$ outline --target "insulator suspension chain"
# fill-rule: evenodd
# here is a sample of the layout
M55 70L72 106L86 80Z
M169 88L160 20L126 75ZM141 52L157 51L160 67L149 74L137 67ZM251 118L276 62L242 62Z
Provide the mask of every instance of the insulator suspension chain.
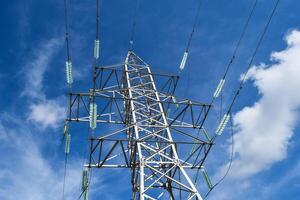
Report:
M199 4L196 12L196 16L195 16L193 25L192 30L189 37L185 52L184 52L182 60L179 68L180 68L181 72L184 69L186 64L189 52L190 47L195 31L198 20L200 13L200 9L202 5L202 1L204 0L199 0Z
M66 61L66 71L67 81L68 85L72 85L73 81L72 68L72 62L73 61L70 60Z
M223 117L216 130L216 134L219 135L221 135L225 128L230 118L230 115L229 114L225 114Z
M205 166L201 166L200 170L201 170L202 175L209 189L212 189L213 187L212 183L204 167Z
M183 70L185 67L188 56L188 52L185 52L182 59L180 66L180 70Z
M100 44L100 43L99 39L97 39L95 40L94 49L94 58L97 59L99 58Z
M97 125L97 105L96 103L92 103L91 101L90 106L90 118L89 116L90 120L90 127L91 129L95 129Z
M83 200L88 200L88 196L89 182L89 172L87 168L84 168L83 172L82 173L82 192Z

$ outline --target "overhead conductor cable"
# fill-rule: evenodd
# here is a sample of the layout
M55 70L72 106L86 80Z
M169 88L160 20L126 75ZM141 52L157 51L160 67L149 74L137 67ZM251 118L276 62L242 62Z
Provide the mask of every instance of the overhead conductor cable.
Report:
M70 55L69 44L69 37L68 10L68 4L67 0L64 0L64 14L65 32L66 52L67 59L66 60L65 66L66 72L66 77L67 83L69 87L70 93L72 90L73 79L72 68L72 63ZM70 148L71 136L68 131L68 124L69 123L65 122L63 133L65 141L65 153L64 172L63 184L62 195L62 199L64 200L65 198L65 186L66 182L67 170L68 157L70 152Z
M248 30L249 23L253 15L255 9L257 5L258 0L255 0L255 1L251 9L251 11L248 17L244 26L241 34L238 41L233 53L233 54L226 68L226 70L215 91L210 105L212 105L214 101L221 93L223 89L228 71L232 64L236 56L238 50L240 46L241 42L245 35L247 28ZM230 115L229 114L225 116L224 115L223 119L216 130L217 134L222 134L223 130L224 130L226 125L230 119ZM214 136L211 140L209 137L207 133L208 132L204 132L206 137L208 140L213 142L215 139L215 137ZM197 173L195 180L196 183L198 179L198 174L200 170L198 170ZM183 58L183 62L181 63L185 64L186 60L186 58ZM181 68L185 68L183 66L183 64Z
M134 36L135 36L136 26L137 13L139 8L139 0L136 0L135 5L134 13L133 15L132 28L130 38L130 42L129 42L130 44L129 49L130 51L133 50Z
M189 52L189 50L191 43L195 30L198 20L200 14L200 10L202 3L203 0L199 0L199 4L197 9L196 14L193 25L192 30L189 37L185 52L184 51L183 57L181 61L180 67L179 67L181 71L184 69L186 64Z
M100 10L99 0L97 0L96 3L96 31L94 45L94 63L93 84L93 88L92 93L90 97L90 103L89 101L90 107L90 113L89 119L91 132L91 136L93 136L93 130L96 128L97 124L97 104L95 103L95 99L96 81L97 67L99 56L100 47L99 32L99 8Z
M94 43L94 47L93 58L94 58L93 63L93 70L94 74L93 79L93 90L95 90L96 72L97 68L96 70L98 64L98 60L100 55L100 47L99 30L99 26L100 18L99 13L100 5L99 0L96 0L96 30Z
M246 80L246 78L251 67L258 51L263 41L264 37L267 32L269 26L273 18L279 4L280 0L276 0L276 1L271 13L260 37L256 47L253 53L249 63L247 67L246 71L243 75L243 77L237 90L227 112L228 115L230 113L237 98L240 93L240 92L243 88L244 84Z
M255 9L257 6L258 0L255 0L248 17L244 26L242 30L242 32L236 45L231 58L227 66L223 76L218 85L213 95L213 97L211 103L212 104L220 95L222 93L228 72L234 61L237 53L248 28L250 21L253 16ZM226 112L228 113L224 115L223 118L218 126L217 130L216 128L216 133L217 135L221 135L225 128L228 122L230 117L229 112Z
M227 176L229 173L231 169L233 161L234 153L234 137L233 122L231 117L230 119L230 125L231 141L231 149L230 158L227 169L224 175L212 186L205 196L204 199L208 198L207 197L213 189L217 186L223 181L224 181Z
M223 76L218 85L215 91L211 100L210 105L213 105L214 102L219 96L221 94L224 87L227 75L230 68L233 63L234 60L241 44L241 42L243 39L248 28L249 24L250 21L253 15L258 2L258 0L255 0L248 17L244 26L241 34L235 48L233 52L233 54L227 66ZM212 107L213 106L209 106L207 114L209 112ZM203 124L200 125L203 126Z
M240 47L242 41L245 35L249 25L250 21L253 16L255 10L257 6L258 0L255 0L248 17L244 26L242 30L242 32L235 47L232 55L227 66L223 76L218 85L215 91L213 96L212 103L213 103L216 98L218 98L223 89L228 72L234 61L236 57L236 55Z
M99 0L96 0L96 31L94 43L94 56L93 71L93 87L90 98L89 103L90 110L89 111L89 133L90 133L89 137L92 138L93 136L94 129L96 128L97 124L97 105L95 102L96 81L97 68L100 51L99 29L99 11L100 9ZM80 195L79 196L78 200L82 198L83 196L83 200L88 200L88 191L90 182L89 180L91 177L91 172L89 175L89 169L85 167L82 173L82 181L81 185L82 187L82 191Z
M263 41L265 35L274 16L279 4L280 0L275 0L275 2L274 6L265 26L257 44L257 45L252 55L251 59L245 72L238 88L231 103L227 112L222 119L216 131L217 135L221 134L230 118L230 114L234 104L240 92L243 88L248 72L251 67L255 57ZM228 174L232 164L233 155L233 151L232 149L231 159L229 164L228 169L225 174L211 189L207 194L205 198L208 196L212 189L216 187L220 182L224 180L227 175ZM232 144L233 142L233 131L232 129L233 123L231 120ZM215 138L214 136L213 141ZM233 144L232 147L233 149Z
M67 55L66 68L66 72L67 82L69 86L71 86L73 82L72 71L72 63L70 55L69 46L69 36L68 13L68 7L67 0L64 0L64 9L65 29L65 33L66 51Z

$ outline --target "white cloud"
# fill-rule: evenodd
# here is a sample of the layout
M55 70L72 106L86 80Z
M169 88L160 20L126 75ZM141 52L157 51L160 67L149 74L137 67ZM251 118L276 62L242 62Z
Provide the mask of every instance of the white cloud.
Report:
M44 75L55 54L61 46L62 42L57 39L54 38L44 42L40 45L35 50L33 53L33 59L29 59L25 65L23 69L24 69L25 77L25 88L22 94L35 99L45 99L45 95L43 91L42 92L43 86L43 81Z
M62 42L55 38L45 42L36 49L33 53L33 59L29 59L26 64L24 68L25 80L25 89L21 94L28 97L32 103L29 105L29 109L28 118L31 121L44 128L50 127L55 128L62 124L62 120L65 116L65 110L60 104L58 99L47 99L45 92L43 90L43 86L44 76L50 65L56 53L62 45Z
M240 178L248 176L269 168L274 163L287 157L287 149L297 123L299 115L300 101L300 48L300 32L295 30L286 35L286 41L288 46L285 50L271 53L271 59L274 63L270 65L262 64L252 67L249 73L248 79L253 80L256 87L261 96L252 106L246 107L234 115L234 123L238 131L235 137L235 157L231 176Z
M0 141L0 151L2 152L0 162L0 199L11 200L15 199L38 200L56 200L62 198L63 169L63 162L54 162L55 164L51 163L50 160L46 160L41 151L41 147L39 144L39 138L33 138L30 129L21 121L11 122L12 117L9 117L9 125L5 127L0 120L0 124L3 129L0 129L0 135L5 135L7 136ZM68 167L68 174L66 192L67 199L74 199L78 198L80 192L79 190L79 186L81 178L81 166L75 165L75 162L71 162ZM56 166L62 166L58 168L58 170Z
M6 139L6 132L4 126L3 127L2 123L0 123L0 141Z
M39 124L44 128L49 127L57 128L57 127L62 121L66 116L66 112L64 108L59 105L56 101L51 101L49 100L41 103L33 104L30 107L30 111L29 120L31 120L38 123Z

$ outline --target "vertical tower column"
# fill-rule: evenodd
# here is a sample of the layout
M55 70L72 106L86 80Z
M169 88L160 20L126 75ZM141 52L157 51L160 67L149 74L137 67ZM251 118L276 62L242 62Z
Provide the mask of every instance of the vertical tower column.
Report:
M137 195L132 195L135 199L139 196L138 200L151 199L157 199L164 195L170 196L170 199L176 199L174 192L174 188L184 188L186 199L195 199L202 200L202 199L195 186L182 166L182 162L179 158L177 152L161 101L149 66L132 52L129 51L125 61L124 69L127 92L127 99L129 99L129 103L125 104L129 116L133 126L129 132L128 138L135 142L137 150L132 152L138 154L133 156L138 156L139 164L136 169L132 169L132 175L134 191ZM132 144L129 144L129 147L133 148Z

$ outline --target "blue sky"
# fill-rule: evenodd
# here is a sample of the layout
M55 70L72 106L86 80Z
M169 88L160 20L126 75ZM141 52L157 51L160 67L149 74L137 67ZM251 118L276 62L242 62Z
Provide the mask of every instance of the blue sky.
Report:
M13 199L40 200L61 198L63 166L64 157L61 142L63 121L67 102L66 98L64 32L63 9L63 1L51 0L28 0L26 1L2 1L0 9L1 36L0 63L0 141L0 199L8 200ZM233 170L225 181L212 192L208 199L217 200L254 199L282 199L297 200L300 195L300 159L298 153L300 142L299 110L300 106L299 88L300 64L300 30L299 19L300 2L295 0L281 1L261 47L255 59L245 86L234 108L235 140L236 144ZM177 94L184 94L189 98L208 103L228 62L254 0L204 0L186 68L181 74ZM138 14L134 50L142 58L151 65L153 70L178 73L180 62L191 30L198 0L181 1L177 0L154 1L141 1ZM74 87L78 91L87 90L91 85L92 56L95 31L95 2L72 0L70 6L71 53L74 69ZM101 56L100 63L104 65L122 62L128 49L135 0L109 1L101 0L100 26ZM223 103L227 106L239 82L239 77L245 70L273 4L274 0L259 0L258 5L229 76L224 90ZM129 172L120 171L113 174L103 170L94 174L90 199L123 199L125 194L129 197ZM86 129L73 126L71 130L72 134L72 142L66 192L68 199L75 199L79 194L81 170L86 155L87 137ZM207 168L214 181L218 179L229 159L230 136L227 132L219 138L207 161ZM212 132L216 125L219 101L218 100L207 125ZM128 187L116 190L109 186L122 187L125 182Z

